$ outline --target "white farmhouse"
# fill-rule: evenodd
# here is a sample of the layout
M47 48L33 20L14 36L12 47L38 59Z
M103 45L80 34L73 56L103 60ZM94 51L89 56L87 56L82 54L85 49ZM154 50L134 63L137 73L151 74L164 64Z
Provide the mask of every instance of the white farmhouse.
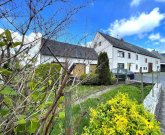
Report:
M51 62L57 63L57 61L54 57L53 55L55 55L59 62L63 63L67 61L69 65L76 64L76 66L72 73L74 77L75 76L79 76L83 74L91 72L95 72L96 67L97 63L97 59L98 55L94 49L71 44L55 41L46 39L42 39L41 41L40 58L40 63ZM51 53L50 51L51 49Z
M109 59L110 69L116 68L118 67L131 70L131 71L135 72L139 72L139 71L142 66L142 72L151 72L152 70L155 71L160 68L160 58L153 54L147 50L143 48L133 45L127 42L125 42L122 38L121 40L108 35L100 32L97 32L97 33L92 43L92 46L98 54L101 52L107 52Z
M73 76L78 76L86 73L95 72L96 67L97 63L98 54L101 52L107 52L109 58L109 62L110 70L117 67L121 68L128 69L134 72L139 72L139 71L142 66L142 72L148 72L155 71L160 68L160 58L147 50L131 44L124 41L110 36L102 33L98 31L92 43L91 48L87 47L84 47L56 41L46 39L42 39L41 43L40 56L40 63L51 62L57 62L53 55L55 55L62 64L66 61L70 64L76 63L76 67L73 72ZM50 48L51 52L50 52L48 48Z

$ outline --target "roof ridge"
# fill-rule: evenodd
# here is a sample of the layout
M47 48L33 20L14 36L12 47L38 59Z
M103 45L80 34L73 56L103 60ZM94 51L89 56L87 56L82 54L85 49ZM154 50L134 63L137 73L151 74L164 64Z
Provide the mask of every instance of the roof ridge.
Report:
M71 44L58 41L54 40L44 39L43 37L41 45L42 43L43 45L45 41L45 44L41 50L41 54L44 55L50 55L50 56L52 55L46 46L48 46L52 49L53 53L57 56L73 58L86 59L97 60L98 55L94 49L95 48L90 48L77 45L75 45Z
M138 47L142 49L145 49L147 52L148 50L137 45L135 45L124 40L121 41L121 40L117 38L107 34L105 34L101 32L98 33L101 33L110 37L121 42L127 43L128 44L132 46ZM149 52L150 52L150 51L149 50Z
M137 51L133 51L140 54L143 54L141 53L140 53L138 49L141 49L146 52L150 54L150 57L153 57L153 54L149 51L148 50L137 45L135 45L126 41L122 40L119 39L107 34L101 32L97 32L99 33L107 40L110 42L107 38L111 38L118 41L118 42L123 43L124 43L124 44L127 48L128 49L129 48L131 50L128 50L132 52L131 48L128 47L135 47L133 48ZM122 45L118 45L118 46L123 47ZM144 54L142 55L146 55L148 54Z
M88 47L75 44L73 44L65 42L55 40L43 38L41 39L47 40L58 43L64 44L69 46L73 46L78 47L76 46L84 48L93 49L93 48Z

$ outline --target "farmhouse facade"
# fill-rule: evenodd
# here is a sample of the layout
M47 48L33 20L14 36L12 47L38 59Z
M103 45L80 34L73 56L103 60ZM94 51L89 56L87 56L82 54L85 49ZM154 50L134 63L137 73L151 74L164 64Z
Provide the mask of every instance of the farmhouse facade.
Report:
M67 61L69 66L73 64L73 63L77 65L76 66L72 73L75 76L79 76L86 73L95 72L96 67L97 63L97 58L98 56L96 52L93 48L89 48L76 45L55 41L46 39L42 39L41 41L40 58L40 63L51 62L57 63L57 60L53 57L54 54L59 61L59 62L63 63ZM52 54L49 50L49 48L52 52Z
M147 50L137 46L131 44L124 41L125 40L115 38L103 33L98 32L95 37L92 43L90 48L88 47L84 47L56 41L46 39L42 39L41 45L40 58L40 63L51 62L57 62L53 55L55 55L60 62L63 63L67 61L70 65L74 63L76 64L76 68L74 69L73 74L75 76L79 76L86 73L95 72L96 67L97 63L97 59L100 52L107 52L109 60L109 62L110 70L118 67L121 68L128 69L134 72L139 72L140 68L142 68L142 72L148 72L155 71L160 68L160 58Z
M107 52L109 59L110 69L116 68L118 67L131 70L131 71L135 72L139 72L140 70L140 68L142 68L142 72L151 72L152 70L155 71L160 69L160 58L149 51L145 49L131 44L126 42L122 39L118 39L103 33L99 32L98 32L95 37L92 43L92 46L98 54L101 52Z

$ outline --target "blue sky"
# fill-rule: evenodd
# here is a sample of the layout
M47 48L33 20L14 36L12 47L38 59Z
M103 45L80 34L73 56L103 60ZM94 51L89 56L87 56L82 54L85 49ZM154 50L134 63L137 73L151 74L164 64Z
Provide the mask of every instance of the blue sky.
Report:
M162 52L165 52L165 0L96 0L92 2L91 1L90 5L83 9L76 15L74 17L72 23L67 31L73 35L78 35L73 40L69 40L69 42L76 43L83 35L87 34L89 35L86 39L82 41L82 44L89 42L93 39L96 32L99 31L106 33L119 38L124 38L124 40L139 46L149 49L155 49ZM81 0L76 0L74 4L78 4Z
M92 41L97 31L100 31L119 38L123 38L124 40L136 45L143 47L149 50L155 49L161 52L165 52L165 0L70 0L71 4L66 2L64 9L70 8L75 6L80 5L86 1L91 1L88 6L80 10L77 14L73 16L71 23L68 28L63 32L66 34L59 38L58 40L75 44L77 44L84 35L89 35L78 44L85 45ZM58 4L60 5L53 6L48 9L42 13L45 18L47 18L54 13L55 9L61 8L62 4ZM21 0L16 1L19 7L17 12L23 16L26 14L26 10L23 5ZM0 28L4 29L11 29L6 20L1 19L0 24ZM22 18L14 21L17 24L26 22L26 20ZM33 35L33 31L30 31L27 36ZM62 13L61 15L60 13L59 18L61 17ZM40 32L42 31L37 31Z

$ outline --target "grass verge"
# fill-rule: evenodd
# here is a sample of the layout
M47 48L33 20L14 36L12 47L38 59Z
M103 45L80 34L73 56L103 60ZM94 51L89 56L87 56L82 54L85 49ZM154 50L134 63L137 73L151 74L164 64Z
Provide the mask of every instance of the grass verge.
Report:
M72 110L73 128L74 131L73 132L77 134L81 134L84 126L88 126L89 122L89 108L95 108L98 104L106 102L106 101L111 99L115 96L120 92L123 93L127 93L130 98L131 99L136 101L140 104L142 103L141 96L141 91L140 87L142 87L138 84L133 84L131 85L124 85L110 91L102 95L98 98L93 98L89 99L82 103L78 105L73 106ZM55 135L60 134L62 128L63 130L64 128L64 118L63 120L59 120L59 123L58 123L54 126L54 130L52 131L52 135ZM144 87L144 98L146 97L152 88L152 86L151 85L147 85L145 86Z

